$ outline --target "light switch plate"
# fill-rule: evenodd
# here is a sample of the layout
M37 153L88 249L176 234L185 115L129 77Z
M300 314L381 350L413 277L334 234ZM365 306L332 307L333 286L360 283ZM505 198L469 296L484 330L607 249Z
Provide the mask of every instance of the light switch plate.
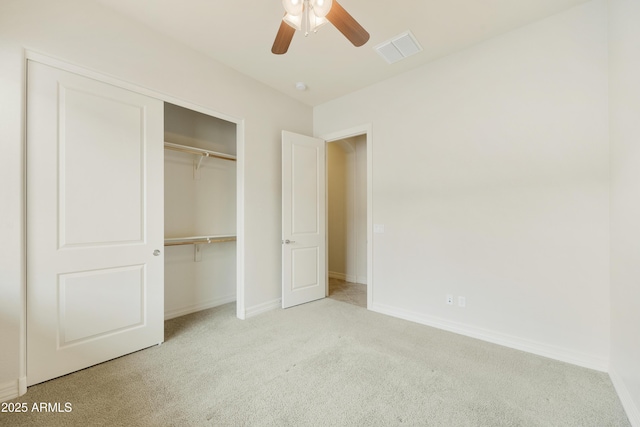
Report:
M385 228L384 224L374 224L374 233L378 233L380 234L385 232Z

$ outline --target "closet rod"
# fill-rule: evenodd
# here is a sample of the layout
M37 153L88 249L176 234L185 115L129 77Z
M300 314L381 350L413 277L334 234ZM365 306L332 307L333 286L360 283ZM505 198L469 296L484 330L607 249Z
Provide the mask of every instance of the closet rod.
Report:
M200 155L204 157L214 157L227 160L236 161L236 156L231 155L208 150L201 149L172 143L166 142L164 144L165 149L169 149L175 151L183 152Z
M164 246L190 245L201 244L219 243L226 242L236 241L236 236L230 236L228 237L216 237L196 239L177 239L165 240Z

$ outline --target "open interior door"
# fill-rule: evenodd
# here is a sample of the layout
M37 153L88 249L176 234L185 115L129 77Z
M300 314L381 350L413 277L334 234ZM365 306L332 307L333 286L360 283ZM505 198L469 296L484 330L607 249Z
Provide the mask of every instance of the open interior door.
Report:
M327 288L326 243L326 172L325 161L326 155L325 144L323 140L289 132L283 130L282 139L282 297L282 307L286 308L326 297Z
M163 244L163 106L161 101L56 68L30 61L28 67L27 130L27 383L32 385L163 342L164 269Z

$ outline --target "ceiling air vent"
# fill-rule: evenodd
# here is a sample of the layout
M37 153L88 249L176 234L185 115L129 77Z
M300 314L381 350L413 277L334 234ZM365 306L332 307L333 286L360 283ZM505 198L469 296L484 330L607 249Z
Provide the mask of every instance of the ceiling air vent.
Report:
M422 51L422 47L418 43L414 36L409 30L397 36L374 47L378 54L384 58L389 64L391 64Z

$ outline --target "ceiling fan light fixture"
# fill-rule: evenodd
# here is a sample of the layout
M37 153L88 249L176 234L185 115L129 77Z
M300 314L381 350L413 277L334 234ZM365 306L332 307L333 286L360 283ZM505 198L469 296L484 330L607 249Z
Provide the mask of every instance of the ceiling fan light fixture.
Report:
M333 0L312 0L311 5L313 9L314 14L318 17L324 18L329 12L333 4Z
M302 15L293 15L289 13L287 13L282 20L290 26L297 30L301 30L302 28Z
M296 16L298 16L302 14L304 4L304 0L282 0L282 2L283 6L287 13Z
M329 22L326 18L316 16L312 13L310 13L306 20L304 15L292 15L287 13L284 17L283 21L293 28L297 30L303 30L303 25L309 27L305 31L306 35L310 32L317 32L318 29Z
M304 30L305 36L312 32L315 33L322 26L329 22L325 17L332 5L332 0L283 0L283 4L287 12L283 18L283 21L296 30Z
M329 22L325 17L321 17L313 15L310 14L310 31L316 32L319 28L323 26Z

